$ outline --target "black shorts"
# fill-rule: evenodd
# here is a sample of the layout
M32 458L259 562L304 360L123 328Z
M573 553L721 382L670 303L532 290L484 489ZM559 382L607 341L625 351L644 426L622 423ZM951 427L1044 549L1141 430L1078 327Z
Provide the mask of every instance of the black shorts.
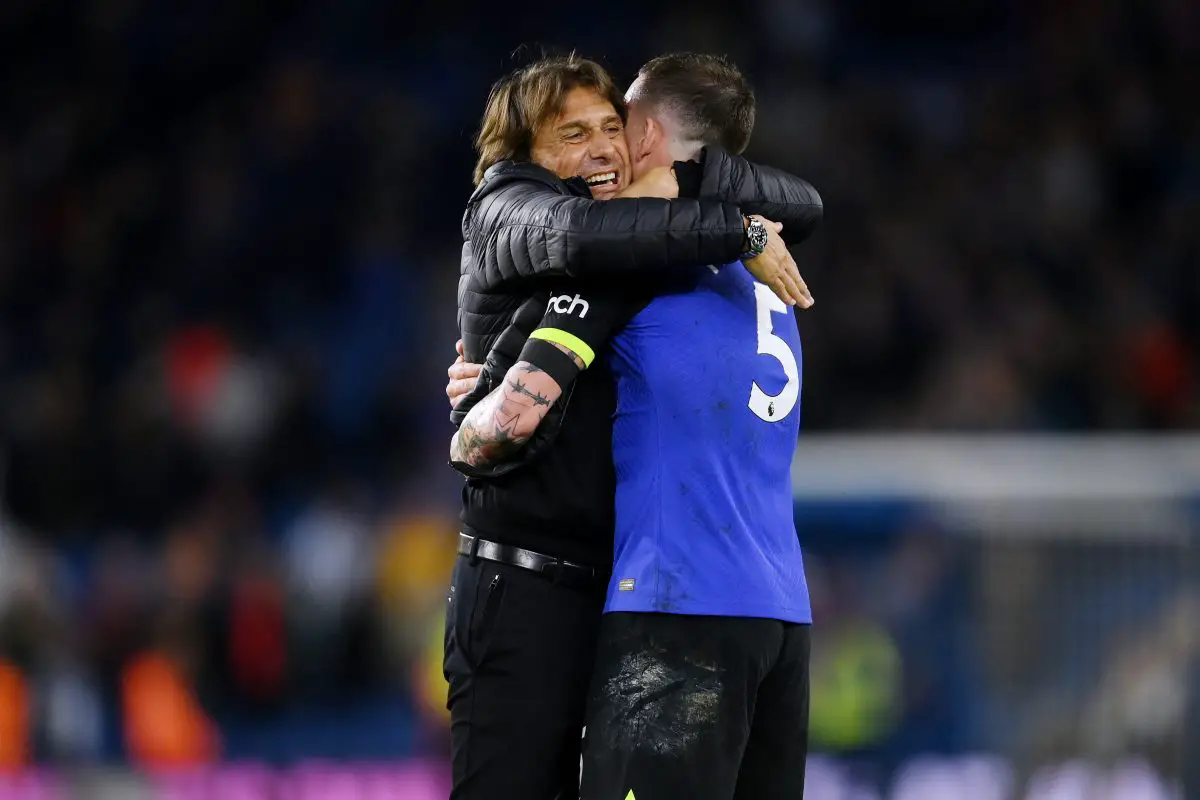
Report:
M453 800L573 800L578 793L581 739L587 690L592 671L605 590L604 579L591 588L561 584L523 568L460 556L456 564L447 616L444 671L449 684L448 706L451 714Z
M604 617L588 704L581 800L628 800L631 791L635 800L797 800L803 797L809 706L809 626L764 619L613 612Z

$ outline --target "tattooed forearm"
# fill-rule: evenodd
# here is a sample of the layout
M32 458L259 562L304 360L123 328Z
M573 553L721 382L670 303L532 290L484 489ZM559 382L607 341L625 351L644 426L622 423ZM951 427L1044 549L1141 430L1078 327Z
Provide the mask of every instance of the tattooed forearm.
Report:
M527 385L527 381L522 379L521 375L513 376L513 370L506 377L506 385L514 394L530 399L535 406L549 406L553 401L547 398L544 394L530 390ZM533 365L522 362L526 368L523 374L545 374L542 370Z
M491 465L511 457L529 440L553 404L561 394L561 388L546 373L523 360L509 370L502 385L494 390L470 411L452 440L451 447L451 460L479 467Z

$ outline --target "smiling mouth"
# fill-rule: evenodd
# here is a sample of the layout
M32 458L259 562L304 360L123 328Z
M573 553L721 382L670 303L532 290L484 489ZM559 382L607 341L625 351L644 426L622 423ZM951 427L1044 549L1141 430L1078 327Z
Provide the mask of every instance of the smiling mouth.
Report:
M594 188L608 186L614 186L618 184L619 173L615 171L609 171L594 174L586 177L585 180L589 187Z

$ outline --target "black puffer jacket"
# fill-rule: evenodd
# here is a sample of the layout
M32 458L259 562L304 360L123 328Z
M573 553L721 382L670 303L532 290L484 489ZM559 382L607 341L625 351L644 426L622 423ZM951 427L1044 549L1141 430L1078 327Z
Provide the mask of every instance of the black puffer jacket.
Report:
M500 334L513 322L516 310L546 285L537 278L560 276L635 281L666 270L732 262L740 256L744 245L743 215L759 214L783 225L782 237L790 245L805 240L822 220L822 200L810 183L782 171L754 164L714 146L703 150L699 167L679 171L681 199L671 200L651 198L594 201L583 179L563 180L537 165L504 161L490 168L469 201L462 225L464 238L458 294L458 323L467 361L485 364L484 379L450 416L455 425L500 380L519 353L527 335L539 323L541 315L525 313L529 330L513 331L496 347Z
M495 168L473 198L463 224L466 236L460 292L460 323L468 357L478 362L486 353L484 376L452 417L457 425L468 410L500 381L517 358L528 335L542 321L551 282L538 277L567 274L593 279L622 281L637 297L661 282L662 269L734 262L743 246L742 214L761 213L784 224L785 239L797 242L809 235L821 218L821 200L806 182L778 171L757 166L714 149L704 154L702 164L676 165L681 195L712 197L723 193L732 205L713 199L593 202L582 180L564 182L539 169L506 165ZM612 419L617 400L615 383L603 362L584 371L551 410L518 459L474 473L463 485L462 530L469 534L602 569L611 564L616 478L611 456Z
M563 180L535 164L502 162L489 169L470 200L462 224L464 240L458 296L460 329L467 361L482 362L517 309L531 294L529 279L568 275L579 278L726 262L738 258L744 239L742 212L737 205L714 200L617 199L605 202L594 200L582 179Z

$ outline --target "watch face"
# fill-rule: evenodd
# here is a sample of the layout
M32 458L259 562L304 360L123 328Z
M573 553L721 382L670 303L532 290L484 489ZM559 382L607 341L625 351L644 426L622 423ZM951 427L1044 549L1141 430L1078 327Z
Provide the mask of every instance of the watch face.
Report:
M765 249L768 238L768 233L765 227L757 221L750 229L748 238L751 246L757 252L761 252Z

